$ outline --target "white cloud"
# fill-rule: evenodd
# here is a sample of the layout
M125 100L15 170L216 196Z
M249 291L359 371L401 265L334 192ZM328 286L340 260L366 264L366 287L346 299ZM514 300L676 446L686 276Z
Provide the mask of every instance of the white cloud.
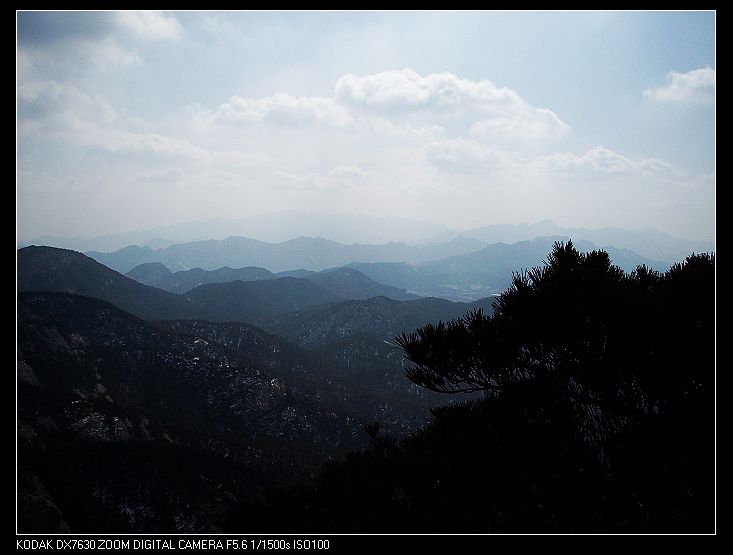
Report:
M486 141L507 140L523 140L536 141L551 138L564 138L571 132L570 127L556 116L550 109L536 109L535 110L518 113L510 117L498 117L479 121L473 124L470 129L470 134L475 137Z
M424 149L425 158L429 164L444 171L464 173L483 172L490 170L503 169L519 165L523 162L522 158L517 154L472 141L462 140L445 139L427 144Z
M487 80L475 81L461 79L450 73L438 73L422 76L409 68L361 76L346 74L336 81L333 97L308 97L279 93L263 98L232 97L213 112L212 120L248 124L267 122L282 125L296 125L313 124L341 127L359 126L369 131L383 134L418 137L423 136L428 140L434 139L448 128L456 134L463 135L469 130L475 138L489 142L524 141L535 142L540 140L561 138L570 134L570 127L549 109L531 107L512 89L497 87Z
M142 38L150 40L178 40L182 35L182 28L176 18L170 15L166 15L159 11L122 11L115 14L118 25L133 32L135 34Z
M659 88L644 90L644 96L658 102L697 104L709 104L714 101L716 72L713 68L707 67L683 73L672 71L667 75L665 84Z
M209 153L205 150L195 146L187 141L155 133L139 133L113 127L98 126L89 122L80 122L77 128L77 137L82 144L97 147L110 152L124 152L149 151L158 154L183 157L203 161L211 159Z
M107 37L97 41L87 41L80 45L80 48L96 67L101 69L130 66L136 65L142 63L142 59L137 52L123 48L112 37Z
M418 114L428 119L440 120L444 118L467 120L475 137L488 139L539 139L565 137L571 128L549 109L533 107L527 103L514 91L506 87L497 87L488 80L474 81L459 78L452 73L436 73L423 76L408 68L401 70L387 71L361 77L351 74L343 76L336 82L335 95L337 100L355 110L381 114L387 117L413 116Z
M484 112L504 112L509 107L523 104L521 98L509 88L498 88L487 80L476 82L459 78L450 73L434 73L423 77L409 68L394 70L359 77L353 74L344 75L337 82L335 88L336 98L341 102L383 111L413 109L434 108L452 110L469 105L480 108Z
M675 168L667 162L653 158L633 160L602 146L598 146L581 155L568 152L554 153L550 155L539 157L532 161L533 166L547 169L567 171L582 171L603 174L627 174L635 172L662 173L672 173L676 172Z
M18 94L19 106L19 125L23 133L37 133L45 137L69 143L95 147L111 152L138 151L149 151L160 154L175 155L198 159L205 159L209 156L204 150L194 146L187 141L165 136L160 134L126 129L125 123L131 123L133 127L139 127L139 121L125 122L103 98L84 93L72 85L50 81L24 83L19 87Z
M352 117L331 98L294 96L286 93L277 93L271 96L257 99L234 96L226 103L221 105L214 115L214 120L243 124L252 124L266 122L284 125L322 124L338 127L349 126L353 121Z

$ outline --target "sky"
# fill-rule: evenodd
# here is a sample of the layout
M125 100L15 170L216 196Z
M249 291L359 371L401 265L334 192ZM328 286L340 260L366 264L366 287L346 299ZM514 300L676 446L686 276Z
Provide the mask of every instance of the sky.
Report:
M532 223L546 218L566 227L656 228L684 238L712 240L715 232L715 13L704 12L17 12L17 240L27 241L43 235L95 236L213 218L235 219L287 210L400 217L432 221L457 230L498 223Z

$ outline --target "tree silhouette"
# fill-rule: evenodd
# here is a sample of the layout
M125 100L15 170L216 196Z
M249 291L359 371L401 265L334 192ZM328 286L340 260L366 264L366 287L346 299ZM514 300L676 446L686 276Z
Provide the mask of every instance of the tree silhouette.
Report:
M579 253L571 243L556 243L543 266L514 275L511 287L495 301L495 312L490 317L477 310L458 320L424 327L396 338L412 365L406 373L411 381L434 391L453 393L484 391L484 401L467 412L453 407L436 412L436 421L454 419L453 431L466 442L473 442L467 418L480 418L492 431L490 435L496 446L511 446L513 458L539 455L515 439L520 436L541 446L542 465L555 469L557 483L572 483L579 472L595 469L596 477L583 486L606 497L605 511L615 512L616 525L670 529L675 525L710 524L712 512L714 427L714 255L692 255L663 274L641 267L629 274L612 265L606 252ZM546 481L548 470L522 460L523 480ZM557 512L575 512L555 498ZM564 494L576 500L577 492Z
M655 406L669 395L683 396L710 385L713 367L695 363L705 350L709 354L713 339L714 261L713 255L692 255L662 275L643 266L628 275L611 263L605 251L579 252L569 243L556 243L544 266L513 275L512 286L494 302L494 315L488 317L479 310L468 313L463 319L427 325L411 333L402 333L396 340L412 363L407 375L413 382L434 391L454 393L484 391L496 396L511 385L533 382L560 385L569 398L586 403L603 403L620 410Z
M293 531L369 532L709 532L714 530L715 256L695 254L661 274L642 266L627 275L611 263L606 252L579 253L570 242L556 244L543 266L515 275L511 287L496 300L492 316L473 311L460 320L426 326L396 338L412 364L407 375L416 383L438 392L473 392L472 397L458 396L459 402L433 409L433 421L421 431L399 441L383 439L374 425L365 429L374 438L372 448L329 463L311 490L299 490L253 512L266 522L280 523L289 506L308 506L289 519Z

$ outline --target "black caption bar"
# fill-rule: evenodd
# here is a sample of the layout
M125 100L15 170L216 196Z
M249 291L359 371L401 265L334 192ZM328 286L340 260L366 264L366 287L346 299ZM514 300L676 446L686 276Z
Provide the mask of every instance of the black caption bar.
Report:
M164 536L129 536L125 535L115 536L88 536L16 536L16 550L40 552L57 551L97 551L122 550L130 552L155 551L216 551L239 552L274 551L295 551L328 552L334 543L333 538L314 536L282 536L278 535L266 536Z
M491 538L483 536L397 535L285 535L279 534L263 535L82 535L16 535L15 551L49 552L120 551L136 553L155 551L171 553L176 552L211 551L233 553L278 552L335 553L351 553L388 547L399 549L401 542L411 549L422 547L441 549L450 547L453 551L457 546L488 545Z

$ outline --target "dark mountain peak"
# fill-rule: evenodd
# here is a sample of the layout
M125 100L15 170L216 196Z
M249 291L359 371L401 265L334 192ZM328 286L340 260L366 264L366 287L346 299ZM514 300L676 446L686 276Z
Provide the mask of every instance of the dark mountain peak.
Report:
M257 281L233 281L221 283L210 283L199 286L187 292L184 296L197 305L206 307L217 321L235 321L253 323L258 323L280 313L295 311L314 306L342 301L344 299L324 289L309 280L289 277Z
M182 297L148 286L122 275L85 255L74 251L51 247L26 247L18 251L18 291L42 291L72 293L105 300L134 315L146 319L190 318L203 316L203 312Z
M139 265L127 274L137 271L154 271L158 273L168 275L173 272L163 264L159 262L151 262L149 263L144 263Z
M45 256L54 257L58 260L62 260L62 257L66 257L70 260L92 259L85 255L76 251L69 249L40 245L31 245L18 250L18 256L31 257L38 257Z
M44 287L50 291L57 291L75 270L85 269L98 274L106 274L107 271L117 274L82 253L67 249L44 246L30 246L17 250L18 268L18 284L20 290L32 288L38 290Z
M144 284L160 288L165 288L160 286L161 283L173 273L163 264L158 262L151 262L149 263L144 263L137 266L125 274L128 277Z
M181 294L191 290L198 286L210 283L221 283L233 281L250 281L267 280L275 278L274 274L265 268L253 267L232 268L228 266L225 266L215 270L207 270L200 268L194 268L190 270L175 272L163 281L159 286L164 289L172 292Z
M264 326L277 334L309 347L329 344L357 334L364 334L380 340L390 341L403 330L416 328L430 322L444 321L462 317L472 308L483 308L486 313L491 312L491 299L487 299L470 304L462 303L431 297L405 301L397 301L384 296L378 296L367 299L351 300L324 306L310 307L281 317Z
M418 298L409 294L403 289L385 285L374 280L352 267L345 266L322 271L322 272L304 275L304 278L345 299L366 299L381 296L397 300L408 300Z

